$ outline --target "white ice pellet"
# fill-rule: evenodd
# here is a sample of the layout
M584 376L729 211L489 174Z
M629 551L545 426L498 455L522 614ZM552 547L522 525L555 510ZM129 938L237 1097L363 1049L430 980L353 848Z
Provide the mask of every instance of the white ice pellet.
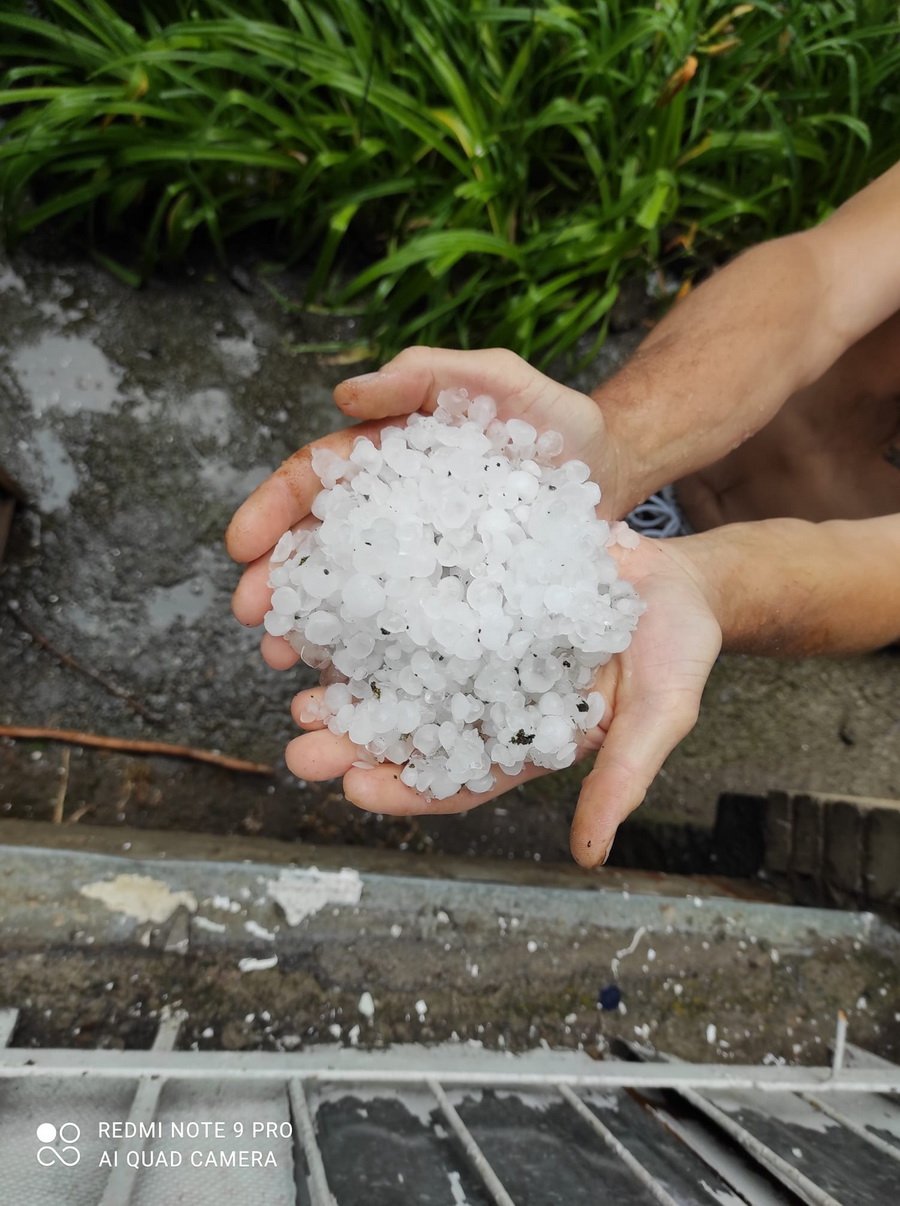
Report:
M403 766L399 779L428 798L443 799L464 788L478 794L494 785L493 767L518 775L528 763L553 770L573 763L582 733L601 723L607 706L598 691L586 692L600 666L627 647L644 606L630 584L620 579L609 547L635 548L639 538L623 523L608 524L595 515L601 492L582 461L554 464L564 445L559 432L537 430L524 420L499 421L494 400L482 395L470 400L465 390L444 390L433 415L413 414L406 428L384 427L378 448L365 436L356 440L348 460L327 448L314 449L311 466L324 485L311 506L320 526L284 533L271 556L272 608L264 618L267 633L286 637L307 663L322 671L326 689L320 701L304 705L303 720L319 719L360 747L353 766L369 768L384 760Z
M375 1011L375 1007L372 995L369 991L364 991L359 998L358 1007L359 1014L370 1020L374 1015Z

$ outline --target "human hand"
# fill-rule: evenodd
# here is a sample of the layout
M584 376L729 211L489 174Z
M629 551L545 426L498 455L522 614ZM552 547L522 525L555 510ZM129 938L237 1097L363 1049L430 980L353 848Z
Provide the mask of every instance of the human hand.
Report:
M633 583L647 606L628 649L599 670L592 689L601 691L608 705L600 724L582 737L578 757L596 756L595 766L583 782L572 825L571 848L576 861L588 867L604 863L619 825L641 802L665 759L694 725L706 680L721 646L721 631L710 604L711 590L690 555L692 538L664 542L642 539L636 550L613 549L622 576ZM343 776L343 793L351 802L368 811L396 815L468 811L526 781L551 772L530 765L514 778L494 769L495 783L490 792L475 794L465 789L445 800L429 802L399 780L400 767L387 763L366 769L353 765L360 753L347 737L330 733L312 703L321 699L324 687L298 693L291 706L295 721L307 732L287 745L286 764L297 776L307 780L323 780Z
M466 388L471 396L488 393L497 403L499 419L525 418L539 430L559 430L564 437L563 459L582 459L604 492L598 511L604 518L617 518L635 501L613 441L609 438L599 405L589 397L546 377L513 353L502 349L469 352L418 347L407 349L377 372L345 380L334 389L335 402L347 417L360 422L298 450L246 500L233 517L225 541L232 558L248 565L233 598L233 611L242 624L260 624L271 599L268 581L270 551L285 530L309 519L311 503L322 486L311 465L312 447L325 447L347 457L356 438L367 436L377 444L380 428L400 422L416 410L433 411L438 393L445 388ZM285 639L264 635L260 646L263 657L274 669L287 669L299 659Z

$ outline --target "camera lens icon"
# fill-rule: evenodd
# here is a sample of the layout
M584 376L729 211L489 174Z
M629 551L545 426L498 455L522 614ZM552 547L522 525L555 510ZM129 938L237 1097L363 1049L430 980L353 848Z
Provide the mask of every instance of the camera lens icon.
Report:
M36 1129L36 1136L41 1146L37 1153L38 1162L45 1167L49 1167L56 1162L70 1168L80 1161L80 1152L72 1145L78 1142L81 1132L79 1125L69 1121L56 1126L49 1122L40 1123ZM66 1146L58 1148L51 1147L57 1140Z

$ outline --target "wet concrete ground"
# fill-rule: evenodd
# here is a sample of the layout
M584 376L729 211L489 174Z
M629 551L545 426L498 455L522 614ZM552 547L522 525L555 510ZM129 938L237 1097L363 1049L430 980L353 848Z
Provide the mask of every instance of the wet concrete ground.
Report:
M0 273L0 462L22 483L33 503L17 520L0 578L0 722L55 726L204 746L281 766L281 749L293 730L286 710L292 691L310 682L306 671L276 676L256 657L256 636L232 622L227 605L237 574L222 550L221 536L234 507L289 451L338 424L330 388L351 369L296 351L297 343L330 341L351 329L282 309L253 270L241 273L239 285L217 270L133 291L85 262L17 256ZM719 791L784 787L900 797L900 678L896 656L878 655L844 661L785 664L727 656L713 672L699 726L666 765L638 818L623 830L615 858L685 869L701 857ZM64 808L77 822L173 828L555 861L567 859L567 828L580 773L559 774L464 817L393 820L359 814L343 801L338 785L298 785L280 768L270 781L186 763L83 750L72 753ZM48 819L58 795L63 753L53 744L1 742L0 809L14 817ZM22 627L22 621L140 703L151 720L96 682L61 664ZM636 342L638 331L611 340L597 368L580 376L584 387L608 372ZM298 282L279 277L279 290L297 297Z

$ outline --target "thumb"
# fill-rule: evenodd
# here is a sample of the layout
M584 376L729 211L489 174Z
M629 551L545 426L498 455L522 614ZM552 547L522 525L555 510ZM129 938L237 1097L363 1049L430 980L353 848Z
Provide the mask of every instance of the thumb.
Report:
M582 867L596 867L606 861L619 825L644 799L647 791L669 754L694 726L698 715L699 697L679 693L653 702L649 708L644 700L641 707L626 707L614 717L593 768L583 782L571 828L570 846L573 857Z

